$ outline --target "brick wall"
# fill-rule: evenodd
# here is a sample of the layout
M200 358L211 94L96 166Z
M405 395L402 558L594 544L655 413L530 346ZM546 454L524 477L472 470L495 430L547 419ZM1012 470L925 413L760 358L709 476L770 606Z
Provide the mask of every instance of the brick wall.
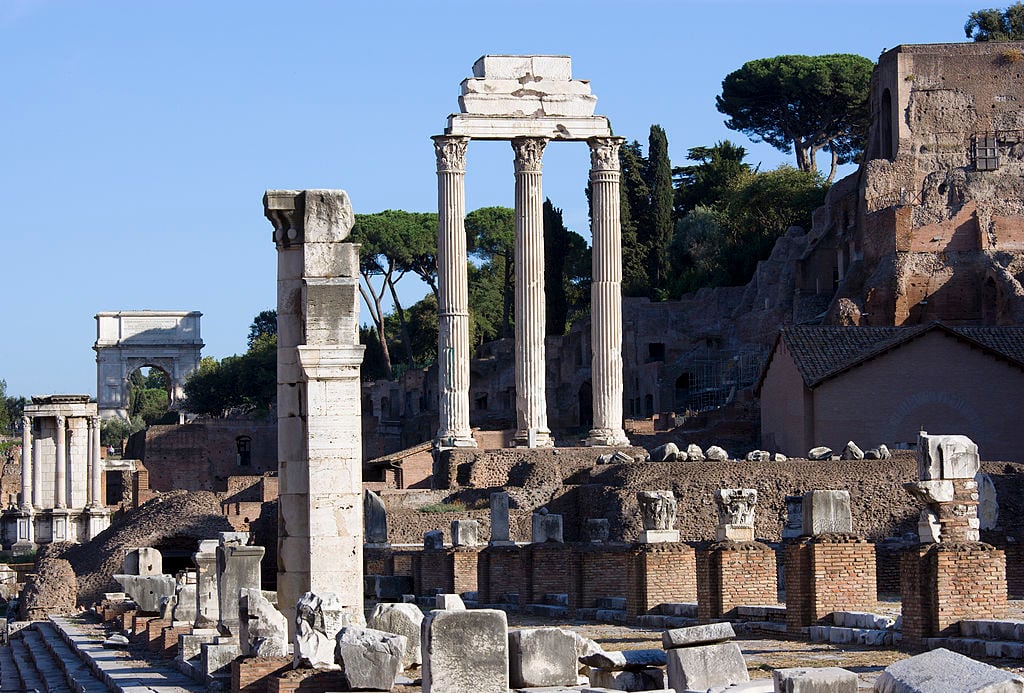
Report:
M910 647L921 647L923 637L954 636L959 634L958 622L965 619L1005 619L1007 606L1006 598L1005 553L986 544L973 543L924 545L906 550L901 557L901 573L904 643Z
M1007 543L1001 547L1005 554L1007 587L1008 597L1018 599L1024 596L1024 545L1017 542Z
M418 553L418 566L414 567L413 573L415 593L421 595L430 594L439 589L444 593L460 594L478 590L478 555L480 551L476 548L460 547L438 550L425 550Z
M877 588L875 566L875 549L867 540L853 535L836 534L795 540L785 546L787 626L791 632L815 624L836 610L871 610L877 601Z
M895 595L900 593L900 557L903 551L907 548L908 544L902 541L887 541L875 544L876 584L877 593Z
M523 568L521 585L518 591L521 605L541 603L545 594L568 593L570 610L578 609L578 565L572 546L568 544L545 543L547 544L532 544L522 547Z
M697 600L697 587L694 552L692 547L683 543L666 543L662 544L636 545L628 567L629 588L627 595L627 612L630 617L646 614L661 604L668 603L691 603Z
M460 547L452 550L451 555L454 593L459 594L478 591L478 563L479 549L473 548Z
M292 657L275 657L273 658L237 658L231 662L231 691L241 693L263 693L267 690L269 679L291 670Z
M277 422L263 422L223 420L221 421L180 425L160 425L148 427L145 436L145 464L150 474L150 487L155 490L167 491L176 489L228 491L228 477L241 474L256 475L277 471ZM240 466L237 441L240 436L250 437L250 455L247 466Z
M369 575L388 575L392 574L392 559L393 553L391 548L363 548L363 556L364 574Z
M634 554L629 545L583 545L576 546L578 566L578 588L577 608L592 608L596 606L596 599L603 597L626 597L629 593L629 563Z
M702 623L729 615L732 610L741 605L754 605L775 604L778 600L775 550L761 542L739 542L726 541L715 543L696 551L696 565L698 617Z
M192 624L182 624L179 620L178 625L166 626L161 630L160 643L157 652L163 657L173 659L177 654L179 641L178 636L191 633L192 629Z
M505 547L494 547L488 546L479 553L478 560L478 596L480 604L494 604L498 602L503 594L518 593L523 579L523 563L521 551L518 547L511 546Z
M325 693L344 690L347 686L347 679L342 671L319 671L307 669L300 669L287 672L279 676L271 675L266 678L267 685L265 689L267 693Z

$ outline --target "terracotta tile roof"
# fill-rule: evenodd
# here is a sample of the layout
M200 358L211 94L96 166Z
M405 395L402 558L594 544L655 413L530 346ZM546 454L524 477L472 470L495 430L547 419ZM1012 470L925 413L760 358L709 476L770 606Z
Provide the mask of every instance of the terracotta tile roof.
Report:
M857 327L793 326L782 328L777 340L784 343L806 385L812 387L858 364L914 339L934 329L941 330L988 352L994 356L1008 360L1024 368L1024 327L986 327L952 326L939 323L908 327Z

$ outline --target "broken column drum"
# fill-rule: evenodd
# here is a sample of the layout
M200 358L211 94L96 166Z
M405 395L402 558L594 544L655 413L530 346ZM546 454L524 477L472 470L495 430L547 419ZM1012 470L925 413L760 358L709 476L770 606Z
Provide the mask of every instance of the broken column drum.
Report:
M439 448L475 447L469 423L469 328L464 183L466 146L471 139L511 141L514 152L515 190L515 314L523 318L515 322L516 446L547 447L554 445L547 419L544 339L545 329L542 155L549 141L588 141L592 156L591 176L593 220L592 319L593 428L585 441L590 445L629 445L622 426L621 295L621 221L619 215L619 169L618 150L624 140L613 136L607 118L593 115L596 98L590 92L589 82L571 79L571 59L566 56L483 56L473 65L474 76L463 81L459 113L450 116L444 135L434 136L438 177L438 258L439 312L438 361L440 423L434 444Z

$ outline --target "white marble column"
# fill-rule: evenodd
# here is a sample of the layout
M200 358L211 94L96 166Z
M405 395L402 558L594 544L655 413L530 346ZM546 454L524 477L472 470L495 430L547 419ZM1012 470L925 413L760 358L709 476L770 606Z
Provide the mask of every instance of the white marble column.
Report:
M623 416L622 326L622 303L621 292L622 270L619 149L625 139L618 137L595 137L588 140L591 149L592 251L591 318L593 428L588 435L587 444L598 446L618 446L631 444L622 428Z
M439 425L435 440L437 448L462 447L477 447L471 433L469 400L470 372L467 248L464 223L465 211L465 156L469 138L454 136L434 136L437 165L438 189L438 291L439 295L438 372Z
M32 493L32 506L36 509L42 508L42 479L41 456L41 442L38 438L34 438L32 444Z
M20 509L25 510L32 510L33 439L32 430L33 421L32 417L22 416L22 422L23 430L22 434L21 485Z
M54 484L54 508L63 508L67 507L67 488L66 479L67 457L67 443L66 416L56 416L56 456Z
M548 140L541 137L522 137L511 140L515 156L515 240L514 244L515 300L515 365L517 428L514 441L517 446L551 447L554 443L547 425L545 374L545 314L542 171L542 155Z
M89 496L90 507L99 508L105 507L105 500L102 496L102 487L103 461L101 453L101 419L97 416L88 418L88 423L90 439L89 444L90 456L89 467L90 473Z

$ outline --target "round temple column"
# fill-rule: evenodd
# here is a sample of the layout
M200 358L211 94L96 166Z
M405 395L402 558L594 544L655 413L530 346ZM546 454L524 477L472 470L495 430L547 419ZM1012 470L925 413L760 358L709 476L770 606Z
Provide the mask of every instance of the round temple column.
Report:
M103 462L101 452L101 419L97 416L88 418L90 451L89 455L90 459L90 475L89 502L92 507L104 507L105 503L102 497L102 480Z
M619 149L625 138L618 137L595 137L588 140L591 149L592 245L591 326L593 413L593 427L588 436L586 444L600 446L630 445L622 427L623 415L623 379L621 350L622 338L622 304L621 291L622 271Z
M32 438L32 418L28 416L22 416L22 429L21 490L20 508L24 510L32 509L33 442Z
M54 508L65 508L67 504L66 481L67 452L66 433L66 416L56 416L56 457L54 487Z
M469 138L458 136L434 136L437 165L438 189L438 292L439 296L438 371L439 422L435 443L438 448L461 447L477 447L471 431L469 417L470 357L469 344L468 263L464 221L465 213L465 156Z
M515 445L531 447L551 447L554 443L547 425L545 374L545 337L546 323L544 277L543 210L542 179L542 155L548 140L541 137L521 137L511 140L515 156L515 231L514 254L515 291L515 364L517 426Z

